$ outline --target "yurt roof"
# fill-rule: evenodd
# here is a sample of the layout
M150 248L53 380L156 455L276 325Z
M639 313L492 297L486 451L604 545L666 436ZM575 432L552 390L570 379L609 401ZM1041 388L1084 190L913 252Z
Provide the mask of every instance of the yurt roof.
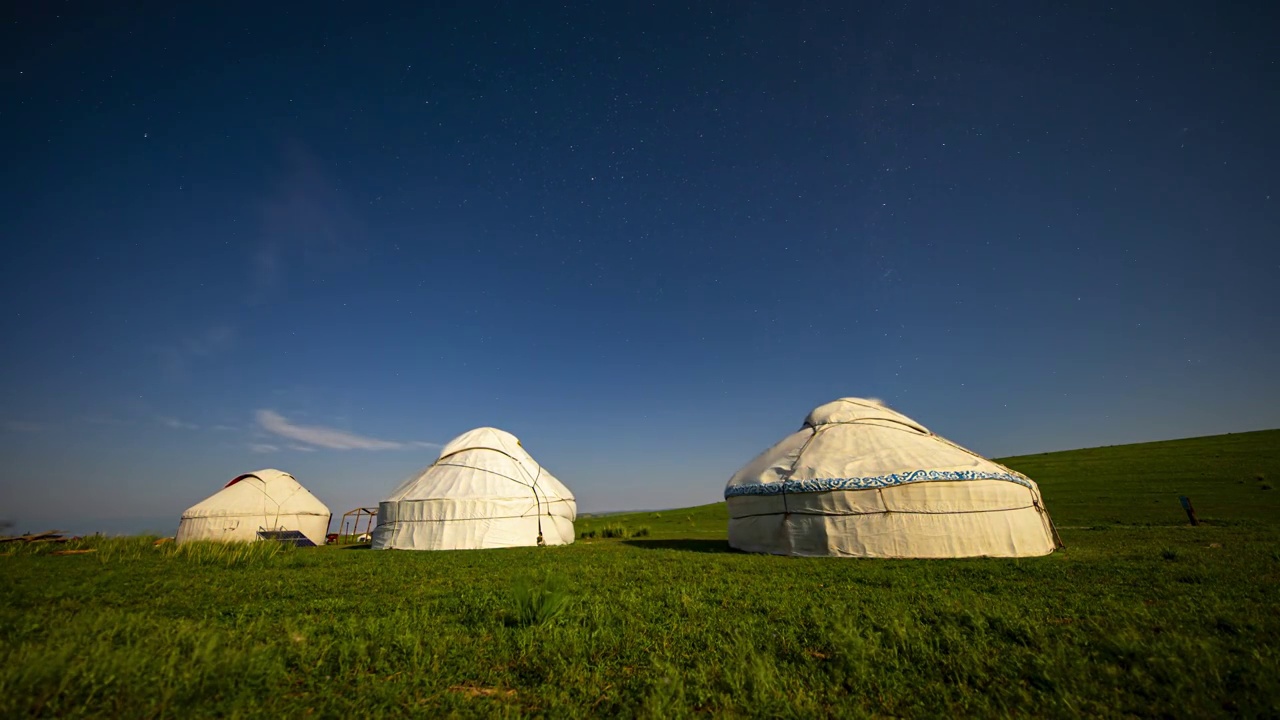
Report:
M266 514L293 514L330 515L330 509L304 487L289 473L274 469L264 469L236 476L219 491L193 506L183 513L184 518L197 517Z
M498 496L510 496L515 485L537 487L540 494L551 500L559 499L572 500L574 496L558 479L535 461L513 434L494 427L481 427L462 433L444 446L435 462L410 477L397 488L386 501L407 501L427 499Z
M880 401L857 398L843 398L814 408L800 430L788 436L740 469L726 484L725 498L741 495L856 490L927 481L958 481L976 479L997 479L1035 487L1027 477L934 434L910 418L887 407Z

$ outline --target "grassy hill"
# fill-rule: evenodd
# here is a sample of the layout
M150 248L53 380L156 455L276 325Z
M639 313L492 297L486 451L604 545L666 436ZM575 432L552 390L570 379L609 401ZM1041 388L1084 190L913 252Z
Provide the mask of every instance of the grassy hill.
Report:
M1037 480L1055 522L1062 526L1116 524L1164 525L1185 523L1186 517L1177 500L1178 495L1189 496L1201 518L1220 522L1273 521L1280 517L1280 491L1271 490L1280 481L1280 430L1263 431L1013 457L999 461Z
M1201 520L1217 524L1267 523L1280 519L1280 477L1280 429L1254 432L1057 452L1003 458L998 461L1034 479L1040 487L1048 509L1059 529L1085 529L1103 526L1180 526L1188 523L1177 497L1184 495L1191 499ZM681 537L704 538L727 537L728 514L723 502L689 508L645 513L619 513L585 518L576 525L580 533L610 525L649 527L654 537Z
M1012 458L1004 462L1038 480L1068 547L1047 557L1021 560L861 561L747 555L727 550L725 505L582 519L577 530L598 535L566 547L431 553L283 549L277 546L152 545L148 538L84 542L84 555L54 556L52 547L0 546L0 717L279 717L352 715L609 717L945 715L1274 716L1280 713L1280 491L1268 489L1280 475L1280 432L1269 431ZM1192 529L1176 501L1189 494L1206 524ZM599 539L605 528L621 528L640 537Z

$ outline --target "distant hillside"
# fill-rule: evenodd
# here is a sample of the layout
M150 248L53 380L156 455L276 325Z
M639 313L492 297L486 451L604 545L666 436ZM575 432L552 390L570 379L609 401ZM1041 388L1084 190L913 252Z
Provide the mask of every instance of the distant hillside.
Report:
M1118 525L1179 525L1187 522L1177 496L1189 496L1200 518L1209 522L1236 523L1280 520L1280 429L999 458L1000 462L1029 476L1039 484L1050 514L1060 528ZM609 524L649 527L655 537L724 537L727 533L727 511L723 502L694 507L659 511L595 514L578 522L578 533Z
M1033 478L1040 486L1051 515L1058 525L1141 524L1175 524L1185 522L1185 516L1177 500L1178 494L1190 497L1200 517L1225 521L1275 520L1280 518L1280 490L1268 489L1280 484L1280 430L1262 431L1010 457L999 461Z

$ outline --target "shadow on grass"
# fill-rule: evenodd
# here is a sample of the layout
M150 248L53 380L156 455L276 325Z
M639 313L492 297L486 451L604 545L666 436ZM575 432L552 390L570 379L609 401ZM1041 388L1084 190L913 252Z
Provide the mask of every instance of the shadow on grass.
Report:
M371 544L367 543L361 544L352 544L340 546L342 550L367 550L371 549Z
M629 539L623 541L623 544L644 549L677 550L689 552L710 553L734 553L739 552L730 547L726 540L708 539Z

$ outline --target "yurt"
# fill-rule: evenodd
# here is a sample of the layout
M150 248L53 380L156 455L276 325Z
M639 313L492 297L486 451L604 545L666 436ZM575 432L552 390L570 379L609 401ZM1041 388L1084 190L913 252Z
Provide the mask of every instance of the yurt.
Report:
M1059 544L1036 483L1023 475L935 435L924 426L872 399L842 398L812 410L801 429L759 455L729 479L725 492L729 516L729 545L740 550L784 555L892 558L1021 557L1050 554Z
M297 531L314 544L323 546L331 515L330 510L289 474L275 469L265 469L235 477L220 490L183 513L175 539L177 543L195 540L228 541L252 541L261 539L260 532L277 534Z
M465 432L446 445L432 465L406 480L378 508L378 525L373 534L373 549L445 550L567 544L574 542L575 498L562 483L539 465L510 433L489 426Z

